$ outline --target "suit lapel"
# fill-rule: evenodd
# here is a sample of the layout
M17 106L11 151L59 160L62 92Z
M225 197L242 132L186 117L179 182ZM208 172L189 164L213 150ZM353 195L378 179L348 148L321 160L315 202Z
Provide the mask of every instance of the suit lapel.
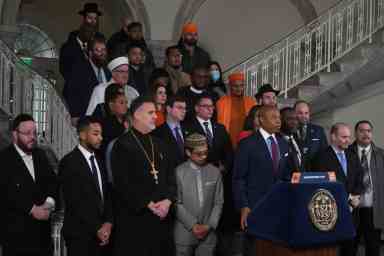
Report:
M330 145L329 149L330 159L334 164L335 167L336 165L337 170L326 170L329 171L335 171L337 176L339 179L340 180L344 182L345 180L346 182L347 176L345 174L337 156L332 147ZM348 168L348 160L346 157L347 161L347 170Z
M20 170L27 180L28 179L31 183L35 184L35 180L33 178L26 165L24 162L24 161L20 155L17 151L14 145L12 145L12 149L15 156L15 162L19 167L20 168L15 168L15 170ZM35 173L35 178L36 180L36 171ZM33 160L33 161L35 165L35 160Z
M76 148L79 160L79 168L80 172L83 172L85 176L89 179L89 182L93 184L93 188L94 188L96 194L98 194L99 189L98 188L99 184L96 184L96 183L92 175L92 172L87 161L84 156L78 148ZM103 187L103 177L101 181ZM102 175L100 172L100 176L102 177ZM101 199L100 196L99 198ZM97 162L97 159L96 160ZM101 170L100 171L101 173Z

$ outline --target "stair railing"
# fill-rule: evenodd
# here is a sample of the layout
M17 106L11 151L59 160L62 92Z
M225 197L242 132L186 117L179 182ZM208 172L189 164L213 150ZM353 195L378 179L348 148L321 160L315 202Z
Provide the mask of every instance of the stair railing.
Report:
M333 7L309 24L302 27L275 44L241 62L228 69L224 73L224 79L233 72L240 71L244 73L246 77L246 95L254 95L260 86L269 82L276 89L280 90L286 99L288 96L288 91L323 70L331 71L331 65L367 40L371 42L374 34L384 26L384 0L344 0Z

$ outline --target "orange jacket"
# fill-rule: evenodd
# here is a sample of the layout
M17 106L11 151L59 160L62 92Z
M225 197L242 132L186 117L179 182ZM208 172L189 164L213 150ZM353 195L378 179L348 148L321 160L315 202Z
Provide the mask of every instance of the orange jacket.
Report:
M218 123L223 124L227 130L228 132L231 118L231 101L232 96L228 95L222 97L218 100L216 104L217 110L217 119ZM247 96L243 96L244 108L246 116L247 115L252 107L256 105L256 100L252 97Z

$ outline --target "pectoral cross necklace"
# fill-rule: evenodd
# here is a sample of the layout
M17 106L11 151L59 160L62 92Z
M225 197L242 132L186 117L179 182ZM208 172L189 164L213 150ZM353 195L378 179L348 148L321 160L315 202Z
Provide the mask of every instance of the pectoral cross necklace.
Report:
M149 134L149 140L151 145L152 161L144 147L131 128L130 131L132 135L135 139L137 143L141 149L144 153L145 156L151 167L150 173L153 177L155 181L155 184L158 184L158 175L159 171L155 169L155 162L154 147L151 136Z

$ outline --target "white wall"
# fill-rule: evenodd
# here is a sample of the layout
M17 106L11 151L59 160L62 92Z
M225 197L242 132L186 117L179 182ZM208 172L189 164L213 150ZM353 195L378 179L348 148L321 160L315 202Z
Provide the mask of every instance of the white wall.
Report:
M143 0L146 10L148 14L151 27L151 40L172 40L173 26L175 21L175 17L180 7L183 0Z
M192 19L199 25L201 42L209 51L214 59L218 60L224 67L228 67L239 62L247 57L256 53L276 42L280 40L286 35L303 25L302 18L293 4L287 0L260 0L256 1L252 0L235 1L231 0L209 0L204 3ZM338 1L336 0L311 0L317 12L321 12L327 9Z
M251 0L236 1L228 0L209 0L202 5L193 20L198 24L201 44L211 53L213 59L217 60L225 67L235 64L247 57L259 51L280 39L291 31L298 27L303 23L300 15L293 5L288 0L261 0L257 1Z
M384 122L383 113L384 91L384 80L365 88L360 92L358 92L353 95L346 95L344 99L340 99L340 101L343 106L335 109L331 109L326 113L322 113L319 115L315 115L313 121L329 129L331 124L338 122L344 122L350 124L353 130L354 125L360 120L367 120L371 121L374 127L374 141L379 146L384 147Z

